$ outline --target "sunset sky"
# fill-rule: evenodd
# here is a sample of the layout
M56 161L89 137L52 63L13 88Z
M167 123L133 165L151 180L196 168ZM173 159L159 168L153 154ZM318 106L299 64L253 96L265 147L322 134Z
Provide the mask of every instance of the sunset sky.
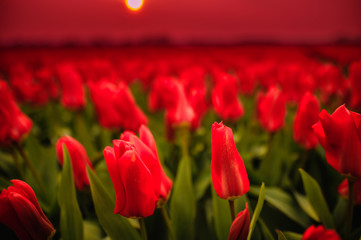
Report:
M209 44L228 44L245 42L315 43L327 43L336 41L341 39L355 41L361 39L361 1L357 0L334 1L326 0L305 0L301 1L283 0L224 0L220 1L208 0L145 0L139 11L133 12L126 8L125 2L120 0L0 0L0 45L7 46L17 44L46 44L55 45L70 42L78 44L90 44L96 42L105 42L114 44L123 43L137 43L152 39L167 39L176 44L185 44L194 42Z

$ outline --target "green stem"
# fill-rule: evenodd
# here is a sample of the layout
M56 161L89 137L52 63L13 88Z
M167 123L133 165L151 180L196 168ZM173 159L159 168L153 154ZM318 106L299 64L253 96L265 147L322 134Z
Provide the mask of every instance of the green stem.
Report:
M188 145L189 143L189 128L186 126L182 126L179 128L181 140L181 145L183 157L188 157L189 155Z
M36 181L38 182L39 186L43 193L45 193L45 185L44 187L42 180L41 182L40 176L34 167L29 158L25 152L23 148L18 142L14 142L14 146L20 154L22 157L25 163L26 164L33 175Z
M236 216L236 212L235 207L234 200L228 200L230 208L232 221L233 222Z
M301 157L299 165L300 166L298 167L303 169L304 168L309 154L309 150L304 150ZM298 174L297 174L295 175L300 175Z
M145 225L144 218L140 218L138 219L141 231L141 234L142 240L147 240L147 236L146 229Z
M350 239L352 224L353 215L353 211L354 203L353 205L354 191L354 179L348 178L348 204L347 208L346 231L345 237L346 235L346 239Z
M267 152L263 164L262 162L261 171L262 175L267 179L269 178L269 174L271 173L270 169L272 168L272 160L270 156L271 152L272 144L274 139L275 133L270 133L267 145Z
M18 171L20 175L21 179L24 179L24 175L23 170L20 163L17 155L14 149L15 148L11 148L11 154L14 160L14 162Z
M161 207L160 209L162 213L163 217L169 231L171 238L171 239L175 240L176 239L173 227L171 221L165 208L166 207Z

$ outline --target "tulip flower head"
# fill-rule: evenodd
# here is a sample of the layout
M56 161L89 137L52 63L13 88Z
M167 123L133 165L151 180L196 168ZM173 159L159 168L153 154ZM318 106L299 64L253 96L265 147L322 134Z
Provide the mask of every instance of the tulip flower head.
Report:
M219 76L220 80L216 84L212 93L212 103L215 110L222 118L226 120L230 119L231 120L235 120L243 116L244 112L243 106L237 95L239 89L236 78L224 73Z
M35 194L31 187L26 183L20 180L11 180L14 186L10 186L7 190L3 189L0 195L0 223L12 229L19 239L24 240L46 240L51 238L55 234L55 230L52 224L45 215L40 207Z
M164 172L159 160L156 150L155 142L153 137L150 131L146 126L142 125L139 130L141 136L141 140L132 132L125 132L121 135L120 139L132 144L132 145L145 165L149 170L152 176L153 183L153 187L156 198L156 204L159 208L161 206L168 200L172 186L172 181L168 178Z
M153 178L151 173L144 163L135 149L135 146L131 143L121 140L113 140L113 148L108 146L104 151L104 155L111 180L112 180L116 196L116 202L114 214L119 214L125 217L132 218L140 218L149 216L153 214L155 207L157 198L154 191L154 187Z
M322 110L319 115L320 121L313 126L317 138L324 149L325 149L327 162L335 169L342 174L351 176L358 179L361 179L361 115L357 113L350 111L343 105L338 107L332 115L329 115L326 110Z
M304 233L302 237L302 240L325 240L323 239L332 240L341 240L341 239L335 230L331 229L325 229L324 226L321 225L316 227L313 225L311 225Z
M248 204L246 202L245 208L244 210L240 212L234 220L231 226L228 238L228 240L242 240L247 239L247 237L249 232L250 220L250 216L248 208Z
M122 82L120 82L117 87L119 92L116 96L115 101L115 109L119 112L122 117L122 122L124 129L133 131L137 131L139 127L143 124L147 124L148 120L146 116L139 107L136 102L131 92L126 84Z
M61 103L64 107L69 109L76 110L82 109L85 105L86 101L85 96L85 91L82 79L79 73L76 69L73 64L62 64L57 67L57 71L59 80L61 87L62 92L61 99Z
M78 141L73 138L69 136L64 136L57 141L56 148L58 159L61 165L63 165L64 154L63 151L63 144L65 144L70 156L72 164L74 179L75 181L75 185L78 190L82 190L85 186L89 186L89 179L86 170L87 164L92 169L94 169L87 155L85 148Z
M25 135L29 133L32 127L32 121L24 114L21 111L16 104L10 91L6 83L6 82L0 80L0 140L0 144L5 145L9 144L14 141L19 143Z
M122 117L115 107L116 98L119 90L115 84L107 80L103 79L97 82L89 82L88 84L92 101L94 105L100 125L105 128L112 129L119 129L123 126Z
M229 200L237 198L245 194L249 189L249 182L246 170L242 159L236 148L231 129L223 125L224 124L215 122L212 126L212 151L211 172L213 185L217 194L220 198Z
M295 141L307 149L311 149L317 147L318 141L316 137L312 127L318 120L318 114L320 110L319 104L317 98L310 93L311 92L306 92L300 101L299 105L295 119L293 129L293 136Z
M260 93L257 100L257 117L262 127L266 130L270 132L275 132L279 130L279 129L283 127L286 113L286 109L285 100L283 96L281 90L276 87L270 87L266 94Z

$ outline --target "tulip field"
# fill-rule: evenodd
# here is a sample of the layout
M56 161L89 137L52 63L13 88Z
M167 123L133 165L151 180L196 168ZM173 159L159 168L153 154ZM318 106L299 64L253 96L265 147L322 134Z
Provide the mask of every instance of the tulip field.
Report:
M179 240L251 240L302 240L340 239L361 240L361 46L248 46L213 47L209 46L189 47L173 46L116 47L11 48L0 51L0 239L41 240L51 239L74 240L162 239Z

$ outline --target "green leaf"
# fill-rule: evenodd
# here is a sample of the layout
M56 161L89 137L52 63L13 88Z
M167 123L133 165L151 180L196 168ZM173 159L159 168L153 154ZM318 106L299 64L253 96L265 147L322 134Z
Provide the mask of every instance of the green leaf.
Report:
M230 209L228 201L223 199L219 198L215 191L213 187L211 187L212 195L212 206L214 221L215 228L218 239L222 240L223 239L227 239L229 234L230 228L232 223L231 218Z
M92 132L90 128L87 125L85 121L85 116L80 113L77 113L75 117L75 125L74 129L76 137L77 140L83 145L86 150L88 155L91 159L95 157L97 152L95 147L94 144L94 140L92 136Z
M11 182L4 178L5 177L0 176L0 192L3 188L4 189L10 186L11 184L9 183Z
M342 219L343 221L343 216L346 210L347 206L347 200L340 196L339 195L338 201L333 211L333 218L336 224L336 225L341 224Z
M281 189L279 188L274 187L270 187L265 190L265 200L268 202L287 216L305 228L311 224L311 222L307 216L298 206L294 199L287 193ZM253 194L258 194L259 192L259 187L250 187L249 193Z
M88 221L84 221L84 239L87 240L98 240L102 239L102 232L99 226L96 222Z
M310 204L313 208L314 210L317 214L319 218L326 228L330 229L334 228L334 225L331 213L330 212L320 187L318 183L307 173L303 170L299 169L302 179L306 194L308 200Z
M62 175L58 193L58 200L60 208L60 229L61 235L63 239L82 240L84 236L83 235L83 221L80 209L77 201L75 188L73 176L72 166L69 155L65 145L63 145L64 158Z
M285 231L284 233L283 231L283 233L287 240L301 240L302 238L302 234L300 234L292 232Z
M247 239L248 240L250 240L255 227L259 216L262 209L265 197L265 186L263 182L260 189L260 191L257 204L255 209L250 223L249 232Z
M210 167L206 166L208 167L203 168L203 170L199 173L194 185L195 187L195 196L197 200L201 199L204 195L208 188L211 184L211 175L209 174L210 172Z
M278 240L287 240L286 236L284 235L282 231L277 231L278 236Z
M259 221L261 229L263 233L263 237L265 237L262 239L269 240L274 240L274 238L272 234L267 226L264 222L262 218L260 218Z
M196 211L196 202L193 190L191 175L190 159L186 157L180 161L176 177L177 176L174 183L173 192L170 202L170 213L171 219L174 225L175 234L178 240L185 239L194 239L194 223Z
M29 157L39 174L43 184L45 188L45 192L40 189L32 174L28 172L26 180L30 180L31 183L34 183L34 191L36 191L39 203L44 210L48 212L56 205L57 190L58 184L56 176L57 176L59 172L57 159L56 152L54 147L45 147L40 144L38 140L31 136L30 135L26 142L26 149L29 155Z
M87 171L89 178L91 193L93 200L97 217L98 217L99 223L103 228L106 233L113 239L140 239L140 236L137 232L131 225L128 219L118 214L114 214L115 202L105 188L100 180L91 169L87 165Z
M296 192L295 191L294 195L298 203L305 213L306 213L313 219L318 222L320 222L320 220L317 214L311 205L306 196L303 195Z

